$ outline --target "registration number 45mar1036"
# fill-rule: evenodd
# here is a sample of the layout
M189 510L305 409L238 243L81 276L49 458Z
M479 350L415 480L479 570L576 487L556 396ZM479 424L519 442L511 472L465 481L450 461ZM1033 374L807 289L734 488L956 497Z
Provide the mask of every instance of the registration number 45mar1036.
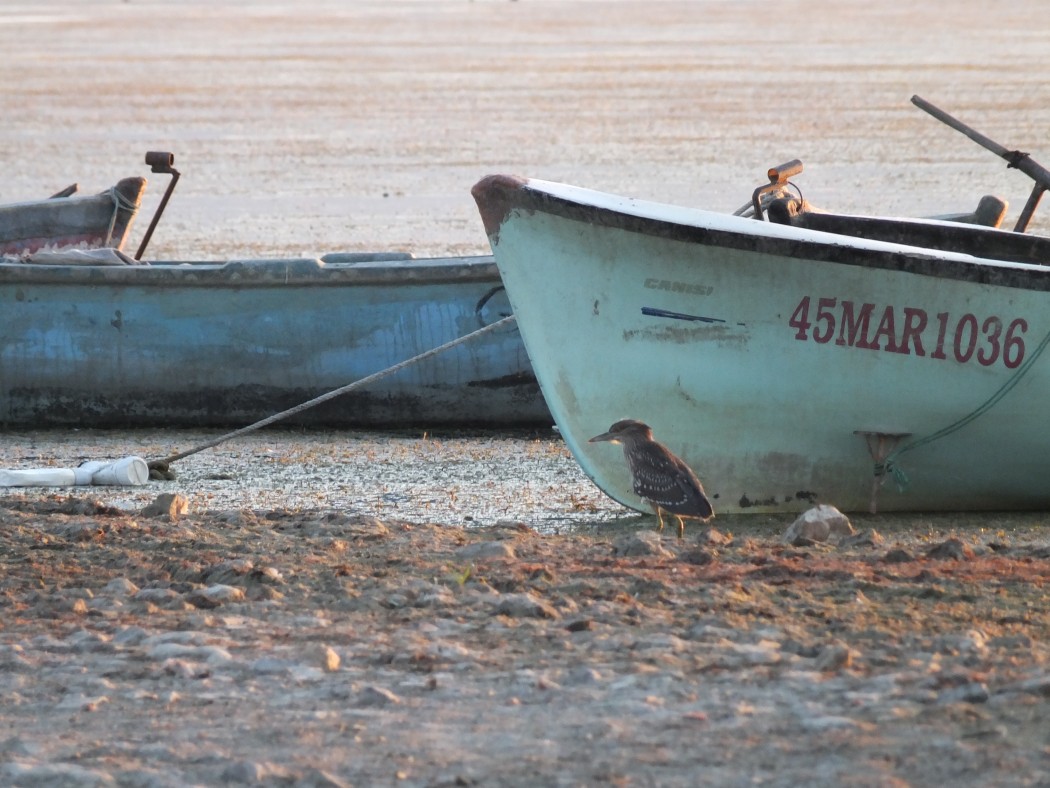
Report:
M975 362L986 367L1001 364L1011 370L1022 364L1025 353L1025 335L1029 327L1026 319L964 313L940 312L932 315L923 309L915 307L880 306L832 297L813 297L803 296L791 315L787 325L795 329L795 340L874 350L963 363Z

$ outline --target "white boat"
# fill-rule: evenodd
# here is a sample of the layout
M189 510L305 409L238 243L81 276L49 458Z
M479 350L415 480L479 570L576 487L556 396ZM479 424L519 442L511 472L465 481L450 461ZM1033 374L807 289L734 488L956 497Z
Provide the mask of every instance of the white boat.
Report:
M622 417L651 424L655 436L696 470L718 512L800 511L820 501L846 510L998 510L1050 508L1050 430L1042 410L1050 382L1050 239L955 221L850 217L816 212L788 194L786 177L797 169L770 170L771 184L755 191L753 219L645 201L539 180L494 174L472 189L532 365L556 423L583 470L611 497L643 512L650 508L634 494L622 454L587 440ZM1015 165L1037 179L1022 219L1027 223L1050 174L1024 155Z

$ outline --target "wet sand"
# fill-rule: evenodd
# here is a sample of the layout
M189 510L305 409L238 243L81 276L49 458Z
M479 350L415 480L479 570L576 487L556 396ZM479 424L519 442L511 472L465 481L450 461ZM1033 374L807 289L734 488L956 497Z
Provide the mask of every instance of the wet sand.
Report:
M552 435L381 435L271 431L184 460L177 480L140 489L30 490L0 495L0 692L0 783L80 785L591 785L1044 785L1048 768L1047 535L1044 514L855 517L862 539L848 549L780 542L788 518L718 518L719 536L691 527L683 544L599 495ZM798 157L807 165L798 183L813 204L845 211L933 214L971 209L985 192L1010 199L1012 222L1030 189L1025 177L908 103L918 93L1004 144L1050 162L1050 38L1035 0L993 8L981 3L757 2L503 2L42 2L1 9L0 203L43 197L77 180L89 192L144 170L145 150L172 150L183 177L146 257L184 258L403 249L420 254L483 253L488 249L468 188L487 173L508 172L724 211L743 205L769 166ZM0 433L0 465L57 464L136 452L154 459L214 434L155 432ZM163 490L187 495L189 512L175 519L146 517L139 508ZM131 245L137 245L167 182L155 176Z

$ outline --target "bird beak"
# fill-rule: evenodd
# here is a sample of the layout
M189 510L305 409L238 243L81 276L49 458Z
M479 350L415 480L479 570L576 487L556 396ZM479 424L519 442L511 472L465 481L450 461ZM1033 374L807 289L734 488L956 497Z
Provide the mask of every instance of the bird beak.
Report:
M616 436L609 432L606 432L590 438L588 442L592 443L597 442L607 442L618 443Z

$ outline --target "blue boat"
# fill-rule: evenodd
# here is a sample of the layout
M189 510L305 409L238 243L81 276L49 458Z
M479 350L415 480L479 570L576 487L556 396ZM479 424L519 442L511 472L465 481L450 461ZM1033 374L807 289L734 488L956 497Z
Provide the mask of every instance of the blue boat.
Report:
M791 191L797 163L770 170L770 183L753 191L750 218L651 202L538 180L499 174L485 178L472 189L527 349L556 423L583 470L609 496L642 512L650 509L634 492L622 455L587 440L623 417L641 420L698 473L718 512L782 512L828 502L846 511L1036 509L1050 508L1050 432L1040 411L1050 380L1050 239L1023 232L1050 175L1025 154L992 148L1037 181L1014 232L997 229L1006 205L965 217L970 222L844 216L814 210Z
M144 264L112 252L36 256L25 262L0 262L0 426L9 427L244 426L356 381L510 315L510 307L492 256L416 259L408 254L332 253L318 258L211 261L154 261ZM551 423L516 326L512 323L297 415L290 423L345 427L519 426Z

